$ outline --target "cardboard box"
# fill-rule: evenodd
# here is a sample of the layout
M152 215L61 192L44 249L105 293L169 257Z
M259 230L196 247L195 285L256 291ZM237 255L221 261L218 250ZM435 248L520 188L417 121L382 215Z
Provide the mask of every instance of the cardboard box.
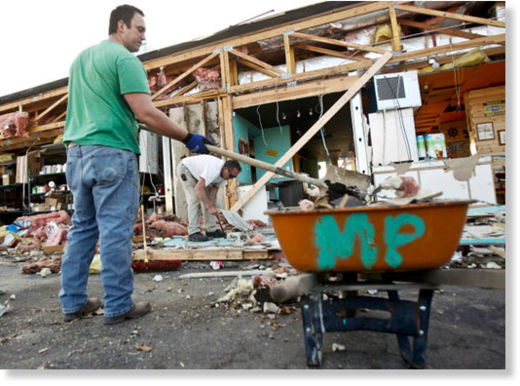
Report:
M35 151L23 156L17 156L16 173L16 183L28 183L28 174L32 177L39 174L43 166L43 157L39 151Z
M51 207L56 207L58 203L58 200L55 198L51 198L47 197L45 200L45 205L47 205Z

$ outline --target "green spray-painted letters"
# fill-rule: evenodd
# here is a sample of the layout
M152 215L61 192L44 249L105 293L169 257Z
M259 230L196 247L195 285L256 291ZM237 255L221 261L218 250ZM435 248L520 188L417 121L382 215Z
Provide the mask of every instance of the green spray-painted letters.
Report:
M336 264L336 259L348 259L352 256L356 235L361 241L361 258L363 265L366 269L372 269L377 257L378 248L374 240L375 234L374 226L369 221L366 213L356 213L348 217L342 233L333 215L324 215L315 224L315 242L319 250L318 259L318 267L320 271L333 269ZM408 214L401 214L394 217L388 216L385 220L384 240L387 246L385 260L393 268L398 268L402 263L402 257L397 251L398 247L411 242L424 234L425 228L424 222L419 216ZM401 227L409 223L415 227L415 233L399 233Z

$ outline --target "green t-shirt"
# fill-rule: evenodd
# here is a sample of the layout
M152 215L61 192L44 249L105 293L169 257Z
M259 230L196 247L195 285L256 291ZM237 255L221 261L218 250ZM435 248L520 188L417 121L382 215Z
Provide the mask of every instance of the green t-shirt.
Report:
M141 62L122 45L109 39L83 51L71 65L68 90L69 94L64 139L65 144L72 141L80 145L104 145L132 151L136 154L140 154L137 138L138 124L135 116L124 98L124 94L139 92L150 94L147 78L147 74Z

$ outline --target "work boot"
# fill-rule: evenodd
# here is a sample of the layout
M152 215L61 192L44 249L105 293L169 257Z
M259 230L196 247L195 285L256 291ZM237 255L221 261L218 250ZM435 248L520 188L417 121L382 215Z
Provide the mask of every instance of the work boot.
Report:
M210 232L206 232L206 236L207 236L210 238L226 238L226 233L221 230L215 230L217 231Z
M104 325L111 325L118 324L125 321L125 320L139 318L146 314L151 310L151 306L149 302L145 302L141 302L135 303L129 311L123 314L117 316L111 317L104 317Z
M88 314L92 313L102 306L102 302L98 299L93 297L88 299L85 305L79 310L75 312L71 313L64 313L64 322L70 322L74 320L79 319L85 318Z
M204 235L200 232L197 232L190 235L189 236L189 241L200 242L208 241L209 240L208 236Z

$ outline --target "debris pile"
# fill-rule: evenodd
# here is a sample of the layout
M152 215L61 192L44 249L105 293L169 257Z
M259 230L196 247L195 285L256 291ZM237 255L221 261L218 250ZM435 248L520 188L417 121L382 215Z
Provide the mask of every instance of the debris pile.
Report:
M292 312L293 309L286 303L292 300L296 300L297 293L293 291L294 296L290 296L283 298L271 295L279 293L272 289L277 288L289 278L297 278L298 271L283 265L275 269L268 268L249 278L238 276L223 290L227 293L214 302L215 307L223 306L235 310L244 310L252 312L259 312L275 314Z

